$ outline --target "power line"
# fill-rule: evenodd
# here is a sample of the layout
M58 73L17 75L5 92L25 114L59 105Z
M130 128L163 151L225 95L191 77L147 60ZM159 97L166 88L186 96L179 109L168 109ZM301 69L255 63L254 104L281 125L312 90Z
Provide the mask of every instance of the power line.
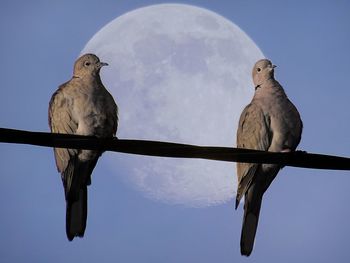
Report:
M119 152L123 153L143 155L163 157L182 158L196 158L221 161L238 162L279 164L285 166L289 166L305 168L340 170L350 170L350 158L319 154L310 153L299 151L288 153L277 153L253 150L225 147L202 146L155 141L108 138L99 138L91 136L85 136L65 134L59 134L43 132L35 132L11 129L0 128L0 142L5 143L27 144L32 145L49 147L68 148L97 150Z

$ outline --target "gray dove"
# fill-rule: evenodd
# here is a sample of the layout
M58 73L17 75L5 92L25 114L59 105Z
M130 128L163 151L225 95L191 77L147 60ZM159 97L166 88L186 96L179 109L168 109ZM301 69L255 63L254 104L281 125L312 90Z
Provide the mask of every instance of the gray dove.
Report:
M52 133L61 133L93 136L102 137L112 137L116 134L118 123L118 108L112 96L103 85L99 75L101 67L109 64L101 62L95 54L85 54L79 58L75 63L73 77L67 82L61 85L51 98L49 105L49 125ZM76 236L83 237L85 232L87 216L87 186L91 184L91 174L98 160L102 153L101 151L55 148L54 152L57 168L61 175L65 192L66 206L66 232L68 240L72 241Z
M275 66L267 59L263 59L256 62L252 72L253 80L255 88L255 94L250 104L245 107L240 117L237 135L237 147L251 149L275 152L287 152L294 151L301 140L302 126L302 122L299 113L296 108L288 98L283 88L274 77L274 70ZM263 195L282 167L275 164L263 164L237 163L238 188L236 199L236 210L243 195L245 196L244 213L243 223L241 235L241 254L247 256L251 254L253 247Z

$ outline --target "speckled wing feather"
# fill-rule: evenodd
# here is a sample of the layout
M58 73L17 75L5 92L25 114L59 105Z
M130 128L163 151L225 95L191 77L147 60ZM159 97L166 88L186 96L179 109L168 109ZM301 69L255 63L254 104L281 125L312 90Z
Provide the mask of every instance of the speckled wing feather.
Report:
M247 105L240 116L239 125L237 132L237 147L242 148L260 150L267 150L271 143L271 138L272 136L269 127L269 120L268 116L264 116L263 112L257 105L252 102L251 104ZM247 163L237 163L238 188L237 192L236 201L236 208L237 208L242 197L246 192L250 185L256 173L259 164Z

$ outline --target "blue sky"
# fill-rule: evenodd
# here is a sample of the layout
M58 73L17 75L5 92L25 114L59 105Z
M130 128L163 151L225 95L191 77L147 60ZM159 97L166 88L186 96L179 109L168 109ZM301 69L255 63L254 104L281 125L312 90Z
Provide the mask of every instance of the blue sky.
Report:
M242 210L234 211L233 201L223 205L199 209L163 204L146 198L118 177L112 175L103 157L94 171L93 185L89 190L89 214L86 237L68 243L65 234L65 206L62 185L54 163L52 149L29 146L0 144L0 262L73 262L77 260L88 262L248 262L349 262L348 244L350 207L348 207L350 178L349 172L326 171L291 168L284 168L265 196L254 251L249 259L241 257L239 251L239 241L242 217ZM348 82L350 34L349 1L175 1L207 8L227 18L244 30L256 43L268 58L278 65L276 76L300 111L304 124L304 133L299 148L311 152L350 156L350 112L349 105L350 91ZM89 39L107 23L126 12L134 9L164 1L60 1L5 1L0 2L0 52L2 60L0 64L1 87L0 106L0 126L5 127L48 132L47 117L48 100L59 85L71 77L73 62ZM123 158L123 154L114 153L118 157Z

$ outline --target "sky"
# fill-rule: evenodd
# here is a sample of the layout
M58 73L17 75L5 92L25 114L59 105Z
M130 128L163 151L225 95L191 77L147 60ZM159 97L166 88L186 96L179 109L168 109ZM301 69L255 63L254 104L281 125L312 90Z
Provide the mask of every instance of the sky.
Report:
M200 208L166 204L149 199L117 176L112 176L105 157L112 154L123 159L123 153L105 153L94 170L93 184L89 189L89 206L88 225L84 238L68 242L65 233L65 205L61 180L55 166L52 149L25 145L0 144L0 262L73 262L77 260L88 262L273 262L349 262L348 246L350 206L348 207L350 178L350 172L292 168L284 168L265 195L254 250L248 259L240 255L239 245L242 217L242 207L235 212L233 200L222 205ZM311 152L346 156L350 156L350 122L348 70L350 58L349 2L345 0L324 1L198 1L172 1L194 5L208 9L225 17L237 25L251 37L266 56L277 65L276 76L301 114L304 124L304 130L299 149ZM70 78L74 61L90 38L107 23L126 12L148 5L167 2L160 1L11 1L0 1L0 52L2 60L0 64L1 87L0 104L0 127L39 131L48 131L47 116L48 103L52 94L59 85Z

